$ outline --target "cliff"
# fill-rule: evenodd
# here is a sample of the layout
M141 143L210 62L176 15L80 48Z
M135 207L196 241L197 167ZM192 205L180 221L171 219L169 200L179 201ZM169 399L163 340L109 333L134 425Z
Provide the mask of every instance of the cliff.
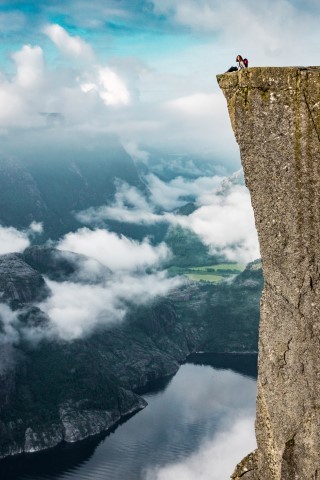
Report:
M262 297L259 339L259 365L256 431L258 449L239 464L232 478L268 480L278 479L285 480L315 480L320 478L320 378L319 334L320 330L319 267L320 248L319 243L320 211L319 207L320 185L320 67L292 67L288 68L252 68L244 71L218 76L218 80L227 100L232 126L240 149L246 184L250 190L260 245L265 283Z

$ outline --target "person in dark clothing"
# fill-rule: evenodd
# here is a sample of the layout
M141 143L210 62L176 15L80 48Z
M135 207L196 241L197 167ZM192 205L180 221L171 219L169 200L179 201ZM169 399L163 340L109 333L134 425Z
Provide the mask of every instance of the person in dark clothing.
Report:
M234 66L231 66L227 71L226 73L231 72L238 71L238 67Z

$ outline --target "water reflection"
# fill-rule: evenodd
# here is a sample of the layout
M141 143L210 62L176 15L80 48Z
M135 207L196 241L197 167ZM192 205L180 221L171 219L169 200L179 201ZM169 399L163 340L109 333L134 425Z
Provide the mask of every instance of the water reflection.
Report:
M228 354L200 353L192 354L187 358L187 363L191 363L197 365L204 365L211 366L217 369L230 369L235 372L256 379L258 372L257 358L257 354Z
M117 428L113 433L86 441L76 446L62 446L44 454L22 457L0 464L0 479L5 480L63 480L70 479L83 480L189 480L198 479L223 480L225 470L227 479L235 462L254 447L253 422L255 407L256 383L254 379L254 367L257 357L242 355L206 355L189 358L195 363L189 363L182 366L176 376L154 385L153 391L144 396L149 403L148 407ZM236 369L243 374L235 373Z

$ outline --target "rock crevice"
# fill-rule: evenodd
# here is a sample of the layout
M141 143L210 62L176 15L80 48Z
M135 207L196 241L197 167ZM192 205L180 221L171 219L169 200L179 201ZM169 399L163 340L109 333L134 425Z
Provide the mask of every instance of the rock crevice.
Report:
M320 314L320 277L319 273L320 259L319 233L320 225L320 67L296 67L270 68L252 68L242 71L218 76L218 81L227 100L230 118L236 139L239 145L246 183L250 191L260 245L265 284L261 302L261 312L259 342L259 372L256 427L258 449L239 464L233 475L232 479L287 480L308 480L317 478L320 467L320 360L319 352Z

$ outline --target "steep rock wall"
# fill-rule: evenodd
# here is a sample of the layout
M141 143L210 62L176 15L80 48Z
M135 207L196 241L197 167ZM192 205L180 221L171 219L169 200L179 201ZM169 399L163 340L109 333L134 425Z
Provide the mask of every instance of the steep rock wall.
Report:
M265 283L264 291L262 296L259 341L259 370L256 427L258 449L243 460L237 467L232 478L268 480L320 480L320 308L319 289L320 249L319 238L320 216L320 67L290 67L284 68L254 68L230 74L218 75L218 82L226 97L232 126L239 146L247 185L250 190L260 245Z

